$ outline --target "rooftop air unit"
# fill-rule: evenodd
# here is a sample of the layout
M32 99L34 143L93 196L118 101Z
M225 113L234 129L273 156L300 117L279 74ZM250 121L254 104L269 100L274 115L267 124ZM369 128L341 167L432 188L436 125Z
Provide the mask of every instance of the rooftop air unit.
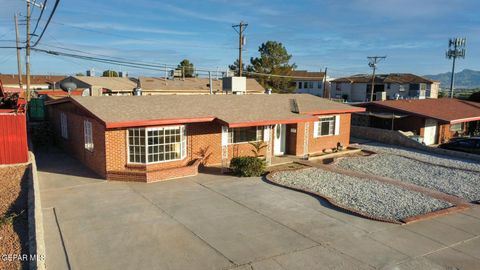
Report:
M222 80L222 90L226 92L231 92L234 94L245 94L246 92L246 77L224 77Z

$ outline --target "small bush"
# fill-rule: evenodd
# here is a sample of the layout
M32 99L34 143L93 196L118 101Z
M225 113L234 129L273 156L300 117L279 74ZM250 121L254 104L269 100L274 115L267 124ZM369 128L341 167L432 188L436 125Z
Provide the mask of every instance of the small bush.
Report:
M230 164L230 168L236 176L245 177L260 176L264 173L265 169L265 162L262 160L256 157L236 157L231 160Z

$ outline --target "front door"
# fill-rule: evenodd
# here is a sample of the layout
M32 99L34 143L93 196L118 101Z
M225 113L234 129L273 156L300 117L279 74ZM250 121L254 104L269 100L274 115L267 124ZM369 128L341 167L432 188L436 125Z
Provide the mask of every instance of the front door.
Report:
M284 124L278 124L275 126L274 135L274 155L283 155L285 154L286 134L286 125Z
M437 143L438 130L437 121L436 121L432 119L426 119L425 123L424 134L424 141L425 145L431 145Z

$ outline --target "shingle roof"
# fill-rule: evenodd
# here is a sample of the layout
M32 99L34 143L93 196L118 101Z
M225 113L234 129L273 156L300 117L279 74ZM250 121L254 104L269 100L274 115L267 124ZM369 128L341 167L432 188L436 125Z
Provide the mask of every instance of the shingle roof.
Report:
M74 78L87 84L93 86L98 86L114 91L127 91L131 92L137 85L136 83L132 81L128 78L122 77L103 77L83 76L74 76ZM68 80L69 78L65 79Z
M306 121L312 121L312 115L364 111L364 109L332 101L306 94L273 94L271 95L167 95L143 96L111 96L89 97L70 97L67 101L72 100L91 113L109 127L130 126L141 125L134 122L141 122L165 120L172 120L171 123L181 123L181 121L189 121L194 122L196 118L198 122L211 121L215 119L226 123L230 126L265 125L276 123L290 123Z
M323 80L325 73L323 72L312 72L304 70L294 70L296 71L292 71L290 75L291 76L295 77L294 80L301 80L305 81L312 80Z
M151 92L155 92L169 94L209 94L209 78L185 78L185 80L180 79L172 80L162 78L150 77L140 77L139 79L141 87L143 91ZM264 93L265 89L254 79L246 79L246 85L247 93ZM214 92L222 92L222 80L216 80L212 80Z
M399 111L435 119L445 122L452 123L465 122L469 121L480 120L480 103L465 101L456 99L445 98L431 99L407 100L398 100L376 101L369 104Z
M435 81L419 76L413 74L407 73L392 73L388 74L379 74L375 76L375 83L396 83L400 84L409 83L434 83ZM337 78L331 82L335 82L358 83L370 83L372 79L372 75L366 74L358 74L348 77Z
M32 85L44 84L45 85L53 84L55 82L57 83L64 79L66 76L41 75L31 75L30 77L30 81ZM0 79L4 85L13 85L11 84L17 85L18 83L18 75L14 74L0 74ZM26 76L24 75L23 74L22 79L23 84L26 84Z

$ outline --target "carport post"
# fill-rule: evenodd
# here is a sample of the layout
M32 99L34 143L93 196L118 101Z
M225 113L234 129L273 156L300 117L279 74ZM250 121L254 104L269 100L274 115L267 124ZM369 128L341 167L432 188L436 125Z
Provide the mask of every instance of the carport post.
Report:
M272 151L273 137L271 133L273 129L273 126L266 126L265 129L266 132L265 132L264 136L268 136L266 154L266 165L269 166L272 164Z

